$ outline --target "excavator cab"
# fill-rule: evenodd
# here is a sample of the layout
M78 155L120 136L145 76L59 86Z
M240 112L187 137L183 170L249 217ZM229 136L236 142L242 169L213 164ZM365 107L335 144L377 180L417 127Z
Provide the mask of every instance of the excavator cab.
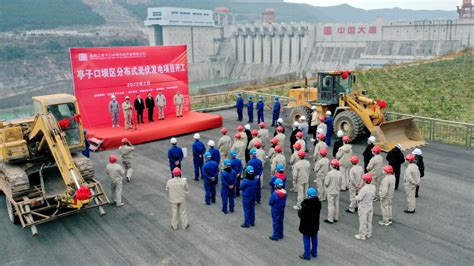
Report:
M348 74L342 74L338 72L318 72L318 96L317 103L325 105L339 105L339 94L344 93L348 94L352 92L352 85L355 80L355 76L349 72L345 72Z

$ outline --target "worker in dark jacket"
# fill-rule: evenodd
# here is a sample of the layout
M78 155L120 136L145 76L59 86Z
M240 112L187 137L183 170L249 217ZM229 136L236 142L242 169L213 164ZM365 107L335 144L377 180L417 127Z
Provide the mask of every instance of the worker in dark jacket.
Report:
M274 99L274 104L272 110L272 127L276 126L276 123L279 118L281 107L278 96L277 95Z
M251 148L250 153L251 159L248 161L248 165L253 167L255 176L258 177L258 187L256 197L256 201L259 205L261 201L261 185L260 183L261 179L260 179L263 173L263 164L261 160L257 158L257 152L255 148Z
M272 240L277 241L283 238L284 213L286 204L287 194L286 190L282 187L284 186L282 179L276 179L274 185L275 190L272 193L269 202L270 207L271 205L271 211L273 230L273 234L269 238Z
M237 121L242 121L243 119L243 115L244 101L240 92L239 94L238 92L237 97L236 104L237 114L238 116Z
M255 176L254 170L252 166L247 166L245 172L246 170L246 175L240 186L240 190L242 191L242 204L244 212L244 223L240 226L244 228L248 228L251 226L255 226L255 202L256 198L257 190L259 186L259 181L257 176Z
M334 121L332 116L332 112L328 110L326 113L326 117L324 121L324 122L327 126L326 136L325 141L328 146L328 148L331 144L331 140L333 132L333 127Z
M317 257L318 253L318 237L321 203L319 200L317 190L311 187L307 191L307 198L301 202L301 209L297 212L300 219L299 231L303 234L304 252L300 257L301 259L310 260L311 256Z
M253 98L254 97L250 96L248 97L248 101L246 105L247 106L248 118L248 123L253 123L253 118L254 110L253 112L254 106L254 104L252 100Z
M417 148L411 153L415 156L415 163L418 167L420 174L420 178L424 177L424 170L425 170L422 153L421 149ZM417 186L416 189L415 197L418 198L419 188L421 186Z
M401 144L397 144L394 148L387 153L386 159L388 162L390 166L392 166L394 173L396 181L395 184L395 190L398 190L400 175L401 166L405 161L404 155L401 150L402 148Z
M256 106L257 113L257 117L258 123L263 122L264 122L264 107L263 96L259 96L259 100Z
M246 124L244 127L245 129L244 133L246 134L247 138L246 146L245 151L245 160L247 164L250 159L250 158L248 144L251 140L252 139L251 128L250 124Z
M337 152L338 152L340 147L342 147L344 143L343 144L342 138L344 135L343 131L342 130L338 130L337 135L337 139L334 144L333 151L333 156L335 159ZM327 145L327 142L326 143ZM328 146L329 148L329 145Z
M202 168L204 161L204 154L206 151L205 145L200 141L200 134L195 132L194 137L194 142L192 145L193 158L194 172L194 179L195 181L199 181L199 180L200 175L202 179Z
M221 156L219 150L215 148L215 142L213 140L209 140L208 143L209 148L208 152L210 152L212 157L212 160L216 162L219 166L220 164Z
M152 93L148 93L148 95L145 101L145 105L147 109L148 113L148 120L149 122L153 122L153 113L155 105L155 103L154 99L151 94Z
M367 141L368 144L365 149L363 153L364 161L364 173L367 173L367 167L372 157L374 156L372 152L372 148L374 147L376 140L374 136L370 136Z
M290 135L290 144L291 154L293 154L294 150L294 144L296 143L297 139L296 134L302 131L299 128L299 123L296 121L295 121L292 128L293 130Z
M169 166L170 166L171 177L173 177L173 176L172 172L175 167L177 167L181 169L181 162L183 159L184 155L182 149L177 144L177 139L175 138L171 138L170 142L172 146L168 151Z
M232 169L231 160L226 158L224 161L224 168L221 174L221 192L220 190L222 202L222 212L227 215L228 209L232 214L234 211L234 199L235 195L234 192L234 188L236 181L236 172Z
M134 109L136 110L137 114L137 123L144 123L143 116L143 112L145 108L145 105L139 94L138 93L137 97L134 102Z
M233 150L231 150L230 153L231 161L231 165L232 169L236 172L236 182L234 188L235 192L235 196L238 197L240 196L240 185L242 177L243 166L241 161L238 157L237 159L237 151Z
M87 136L87 131L88 130L84 129L84 140L85 148L82 152L82 153L85 157L90 158L90 144L89 139L88 141L86 134Z
M204 203L207 205L210 205L212 201L212 203L216 203L216 186L218 182L219 168L218 164L214 161L212 160L212 156L210 152L206 152L204 155L206 161L203 166L203 176L205 192L205 199Z

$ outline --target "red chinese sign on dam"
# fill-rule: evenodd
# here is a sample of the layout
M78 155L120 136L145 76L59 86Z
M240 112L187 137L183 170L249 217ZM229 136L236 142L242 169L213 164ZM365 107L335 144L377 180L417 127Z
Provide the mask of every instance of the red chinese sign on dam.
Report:
M376 34L377 32L377 27L375 26L368 26L360 25L358 26L339 26L335 27L331 26L325 26L323 29L323 34L326 35L330 35L337 34L341 35L348 34L352 35L359 34ZM333 30L334 27L334 32Z

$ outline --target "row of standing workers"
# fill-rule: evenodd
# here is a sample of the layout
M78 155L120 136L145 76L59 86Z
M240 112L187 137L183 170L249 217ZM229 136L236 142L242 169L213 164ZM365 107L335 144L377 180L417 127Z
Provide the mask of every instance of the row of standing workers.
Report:
M292 191L297 193L297 203L293 208L297 210L300 218L300 231L303 235L304 253L300 258L307 259L317 256L317 233L319 229L319 215L322 201L328 201L328 217L324 221L330 224L338 223L340 191L350 190L350 204L346 211L350 213L358 212L360 227L356 239L364 240L372 237L373 202L380 199L383 218L379 223L386 226L392 224L392 202L397 178L393 174L400 173L400 166L406 158L409 164L404 175L405 190L407 194L407 213L415 213L415 194L420 182L420 170L416 163L422 161L421 152L418 148L414 152L418 158L412 153L403 158L400 145L396 146L402 156L402 162L397 165L384 165L380 147L375 145L375 139L371 136L368 140L368 148L372 156L364 155L364 161L370 157L364 167L359 165L359 158L353 154L349 138L340 130L337 135L338 139L333 145L338 146L333 159L329 160L326 134L329 129L325 118L321 118L321 124L326 125L326 132L317 128L314 133L316 136L313 155L314 168L310 160L308 133L304 134L305 128L309 128L303 116L299 122L295 123L290 138L291 157L288 161L283 152L286 141L285 129L282 120L277 118L275 122L276 129L272 138L264 122L259 122L259 130L251 130L251 124L237 126L233 141L225 127L221 129L221 137L216 144L212 139L207 142L208 148L202 141L199 133L195 133L192 148L195 181L203 180L205 193L203 204L208 205L216 204L216 187L221 179L220 193L222 204L221 212L225 214L235 212L234 198L241 196L244 215L243 229L255 226L255 205L261 203L261 190L264 186L266 177L271 189L270 203L273 225L273 233L269 239L277 241L283 238L284 217L287 195L288 168L292 169ZM172 211L172 229L178 229L179 221L184 229L189 227L186 212L186 195L189 191L186 180L181 177L184 154L176 138L172 138L168 158L172 177L167 184ZM120 175L119 170L114 170L117 158L112 155L107 170L109 176ZM122 174L131 180L131 153L126 159L130 164L123 163L125 168ZM120 149L123 158L124 151L133 150L133 146L125 138ZM122 206L117 186L112 179L114 196L117 206ZM314 181L316 188L310 187L310 177L313 172L316 177ZM270 173L264 173L264 165L270 162ZM386 158L391 162L396 162L391 158L395 153L391 151Z

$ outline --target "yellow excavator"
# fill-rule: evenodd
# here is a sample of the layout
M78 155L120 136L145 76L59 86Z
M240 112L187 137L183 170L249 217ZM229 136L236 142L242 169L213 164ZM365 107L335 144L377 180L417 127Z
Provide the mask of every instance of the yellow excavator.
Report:
M0 122L0 190L5 194L8 217L12 223L20 223L23 228L29 227L34 235L39 234L36 225L91 208L98 208L100 216L105 215L103 206L110 202L101 185L94 177L94 171L92 162L80 153L85 147L83 130L76 98L67 94L50 95L33 97L33 104L36 115L33 117Z
M386 111L386 103L382 101L377 100L366 97L367 91L360 92L352 92L352 86L356 81L356 76L349 71L336 71L332 72L318 72L317 88L306 86L303 88L292 88L289 92L289 102L284 111L284 115L289 122L298 121L301 116L306 116L310 121L312 112L311 107L316 105L316 109L320 116L325 116L327 111L331 111L334 122L334 131L342 130L344 134L349 136L350 140L354 141L363 136L370 134L376 137L376 144L380 146L383 151L388 151L393 148L397 143L401 144L404 150L424 145L425 141L413 118L402 119L393 121L389 121Z

